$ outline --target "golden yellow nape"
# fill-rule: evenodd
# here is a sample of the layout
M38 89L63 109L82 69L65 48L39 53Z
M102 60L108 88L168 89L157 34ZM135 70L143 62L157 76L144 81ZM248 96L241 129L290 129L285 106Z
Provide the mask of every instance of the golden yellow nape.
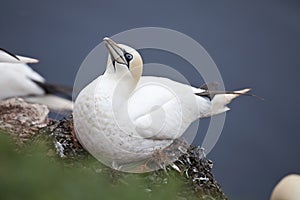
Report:
M140 79L141 75L142 77L143 67L143 61L141 56L138 51L133 48L123 44L117 44L122 48L128 53L132 55L132 59L129 64L129 69L132 75L135 79Z

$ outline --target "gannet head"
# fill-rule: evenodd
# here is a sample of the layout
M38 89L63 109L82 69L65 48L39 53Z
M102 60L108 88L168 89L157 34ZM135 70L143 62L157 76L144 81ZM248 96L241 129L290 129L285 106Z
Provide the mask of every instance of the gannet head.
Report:
M112 71L114 71L111 73L117 73L128 72L128 69L131 74L133 78L138 80L142 74L143 64L142 58L141 57L139 53L133 48L126 45L120 44L115 43L112 39L106 37L103 39L107 48L109 52L107 67L107 70Z

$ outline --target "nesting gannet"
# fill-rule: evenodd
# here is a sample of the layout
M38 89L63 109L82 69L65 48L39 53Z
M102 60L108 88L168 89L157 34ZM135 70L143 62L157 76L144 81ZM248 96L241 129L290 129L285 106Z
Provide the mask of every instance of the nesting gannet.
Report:
M68 100L55 95L54 93L66 94L66 89L68 88L61 87L46 83L44 78L36 72L31 69L26 63L37 63L39 60L31 58L15 55L1 48L0 49L0 100L15 97L21 97L28 102L44 104L54 111L72 110L73 104L72 102Z
M210 96L207 90L199 88L195 88L166 78L150 76L142 76L143 64L140 54L134 49L128 46L116 43L112 40L108 38L103 38L109 53L106 70L104 74L95 79L80 92L75 102L73 111L75 132L81 144L95 157L102 162L110 166L127 171L132 171L121 167L152 157L154 153L167 147L176 139L180 137L192 122L200 118L207 117L225 112L230 109L226 106L233 99L249 91L249 89L244 89L239 91L223 93L215 92L215 96Z

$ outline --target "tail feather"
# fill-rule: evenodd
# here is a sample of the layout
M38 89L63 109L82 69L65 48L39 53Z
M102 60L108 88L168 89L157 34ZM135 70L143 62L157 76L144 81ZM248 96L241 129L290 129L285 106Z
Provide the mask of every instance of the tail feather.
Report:
M28 57L16 55L16 56L19 60L21 63L37 63L40 61L37 59Z
M243 95L250 91L250 90L248 87L247 89L239 90L240 91L227 92L223 94L216 94L212 100L211 101L211 111L210 115L216 115L227 111L231 109L226 106L226 105L230 103L231 101L241 95Z

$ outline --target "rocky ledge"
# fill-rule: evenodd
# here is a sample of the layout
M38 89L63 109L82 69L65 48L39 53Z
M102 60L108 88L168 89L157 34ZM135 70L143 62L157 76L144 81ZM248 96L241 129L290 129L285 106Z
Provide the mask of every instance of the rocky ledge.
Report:
M143 174L135 174L123 173L109 168L101 164L96 160L86 151L82 147L75 137L72 117L65 118L61 120L52 120L48 118L49 111L46 106L42 105L26 103L25 101L19 98L15 98L0 102L0 130L4 131L13 137L19 147L29 142L30 145L46 141L48 150L45 156L53 158L53 162L60 160L64 163L63 167L71 168L80 164L85 168L90 168L96 174L108 174L112 179L111 185L120 184L128 185L127 181L134 177L142 180L142 183L137 190L141 190L151 197L151 193L158 188L164 189L168 183L175 179L180 182L181 189L176 192L176 199L227 199L220 186L215 179L211 171L213 166L213 162L203 155L203 150L199 147L189 146L183 154L172 164L160 170ZM85 162L86 159L94 161L92 162Z

